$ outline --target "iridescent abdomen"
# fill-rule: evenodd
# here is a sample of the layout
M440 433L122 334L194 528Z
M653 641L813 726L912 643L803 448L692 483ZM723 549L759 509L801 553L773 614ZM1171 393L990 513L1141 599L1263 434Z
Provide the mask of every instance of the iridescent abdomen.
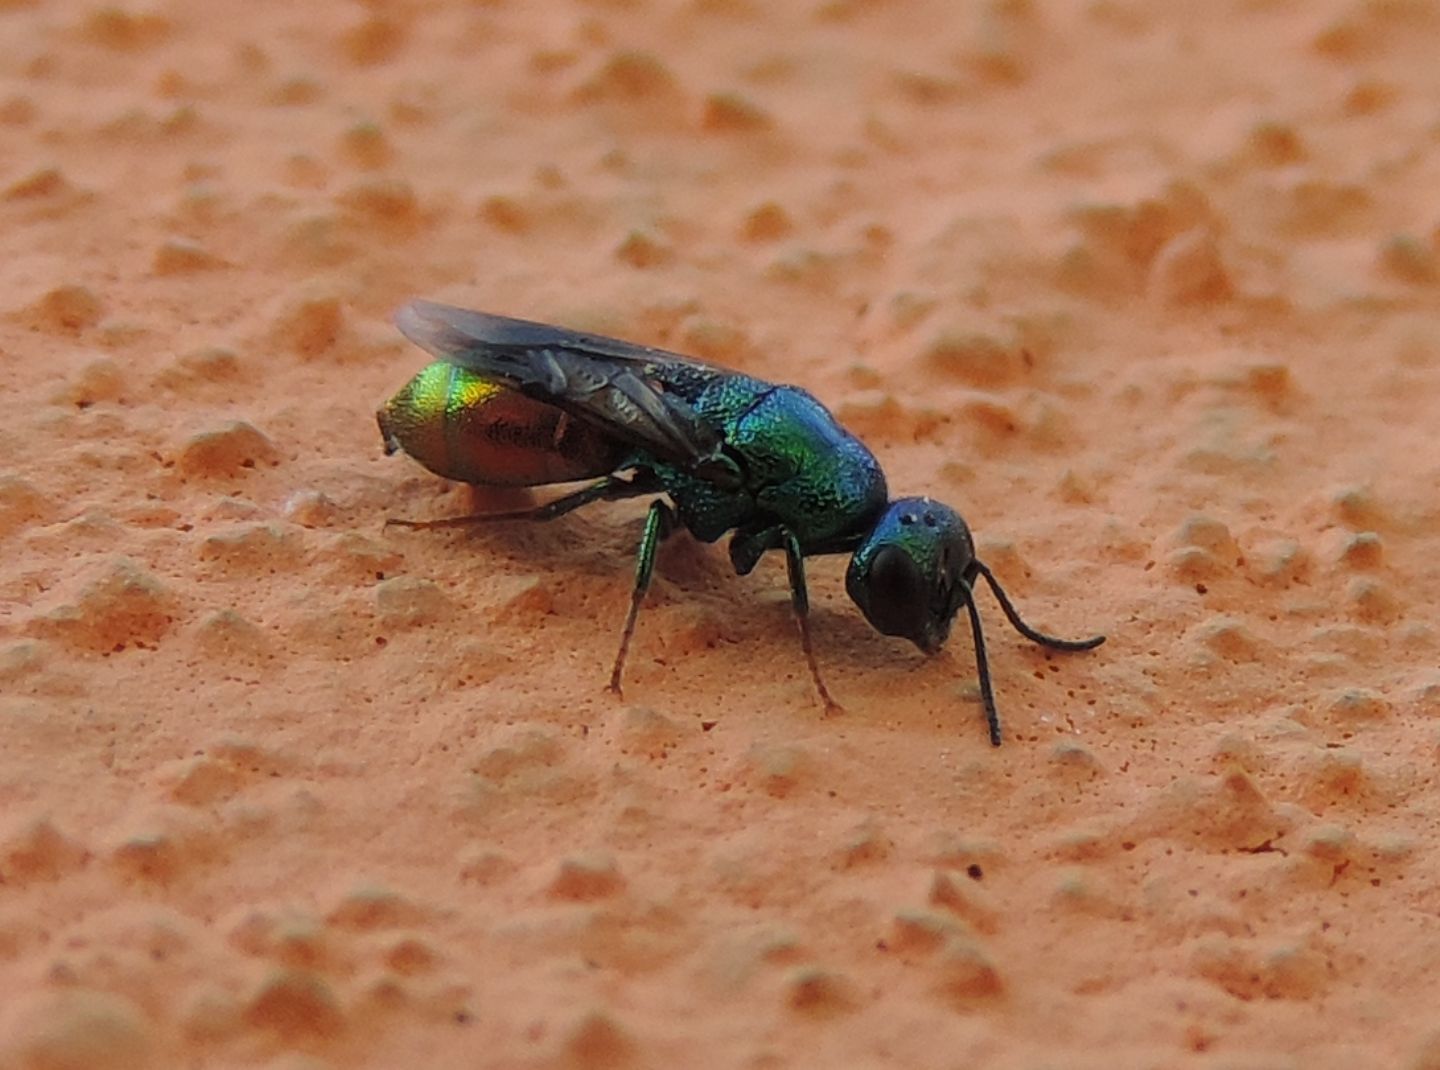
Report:
M467 483L500 486L532 486L593 478L613 472L622 463L626 450L602 432L546 403L534 400L472 371L442 361L428 365L376 412L387 454L401 449L438 476Z

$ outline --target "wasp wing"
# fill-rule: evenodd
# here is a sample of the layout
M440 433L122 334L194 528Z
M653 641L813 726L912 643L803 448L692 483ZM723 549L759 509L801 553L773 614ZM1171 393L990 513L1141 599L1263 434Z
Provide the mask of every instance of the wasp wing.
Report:
M493 377L525 395L546 402L604 429L610 435L647 451L662 460L696 472L713 472L721 443L720 431L694 411L683 395L726 372L691 358L594 334L417 300L405 305L396 316L396 325L409 339L443 361Z

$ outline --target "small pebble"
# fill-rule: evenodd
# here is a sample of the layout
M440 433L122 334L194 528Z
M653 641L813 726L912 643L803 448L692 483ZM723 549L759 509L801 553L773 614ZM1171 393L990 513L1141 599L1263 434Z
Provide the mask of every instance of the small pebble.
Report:
M0 1040L16 1061L11 1065L28 1070L140 1070L151 1065L159 1041L155 1028L139 1005L121 995L77 987L57 991L24 993L13 997L12 1012L13 1034Z
M815 967L801 967L790 974L785 983L787 1004L794 1012L815 1017L829 1017L851 1010L858 1001L852 985L841 975Z
M100 320L103 314L103 305L99 296L91 288L73 283L50 290L31 306L30 312L39 327L55 333L73 334L94 327Z
M156 250L152 264L153 271L160 276L180 276L215 270L227 266L225 260L212 252L199 242L187 239L171 239L162 243Z
M636 1065L637 1044L629 1029L607 1010L591 1010L564 1031L562 1045L569 1064L583 1070L618 1070L622 1067Z
M778 241L791 235L795 229L795 224L784 208L774 202L766 202L751 210L744 218L741 228L741 236L748 242L765 243Z
M613 859L607 856L593 855L564 858L560 863L547 888L548 893L552 898L574 902L586 902L609 898L624 890L625 882Z
M196 433L183 444L177 456L177 467L182 474L194 477L234 477L262 465L273 466L280 461L279 451L271 440L255 426L245 421L233 421L219 428Z
M326 980L315 974L300 970L283 969L273 972L263 980L250 997L244 1009L246 1022L253 1027L269 1030L288 1040L333 1037L341 1032L345 1024L345 1018L334 990Z
M773 125L773 120L762 108L744 96L734 93L716 93L706 98L701 121L702 128L708 131L729 133L752 132L767 129Z

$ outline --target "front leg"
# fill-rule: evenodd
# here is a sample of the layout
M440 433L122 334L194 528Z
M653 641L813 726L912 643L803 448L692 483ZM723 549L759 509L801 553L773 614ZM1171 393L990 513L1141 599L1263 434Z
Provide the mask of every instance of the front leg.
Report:
M780 548L784 543L783 529L777 526L762 528L740 527L731 538L728 550L731 561L737 575L744 576L753 571L761 557L769 550Z
M782 530L781 536L787 557L787 567L792 599L792 605L799 629L802 647L818 693L824 705L827 714L841 712L841 708L831 696L823 681L813 649L808 623L809 606L802 554L798 539L792 532Z

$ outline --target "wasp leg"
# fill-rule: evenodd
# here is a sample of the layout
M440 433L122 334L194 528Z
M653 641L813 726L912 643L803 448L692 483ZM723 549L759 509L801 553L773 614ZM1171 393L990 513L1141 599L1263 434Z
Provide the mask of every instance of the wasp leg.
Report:
M1092 649L1105 642L1105 636L1096 636L1083 640L1068 640L1054 637L1038 631L1024 622L989 568L979 561L975 561L971 566L972 574L977 573L987 580L1002 609L1014 628L1027 639L1044 646L1063 651L1083 651Z
M387 518L384 525L416 530L470 526L493 522L522 520L537 521L551 520L596 501L624 499L653 492L661 488L657 479L647 473L628 480L615 476L608 476L578 491L542 505L520 510L471 515L427 521Z
M957 585L962 592L969 614L977 663L977 671L982 701L988 724L990 740L993 746L999 747L1002 741L1001 728L990 676L981 622L971 586L963 581Z
M617 695L622 695L621 679L628 650L635 628L639 610L651 582L658 547L675 529L676 515L664 501L657 499L650 505L636 559L636 572L631 601L608 688Z
M833 699L823 681L813 649L808 622L809 606L804 570L803 557L798 540L794 534L786 530L782 536L787 557L787 568L793 609L799 629L802 646L815 686L828 714L841 712L842 708Z

